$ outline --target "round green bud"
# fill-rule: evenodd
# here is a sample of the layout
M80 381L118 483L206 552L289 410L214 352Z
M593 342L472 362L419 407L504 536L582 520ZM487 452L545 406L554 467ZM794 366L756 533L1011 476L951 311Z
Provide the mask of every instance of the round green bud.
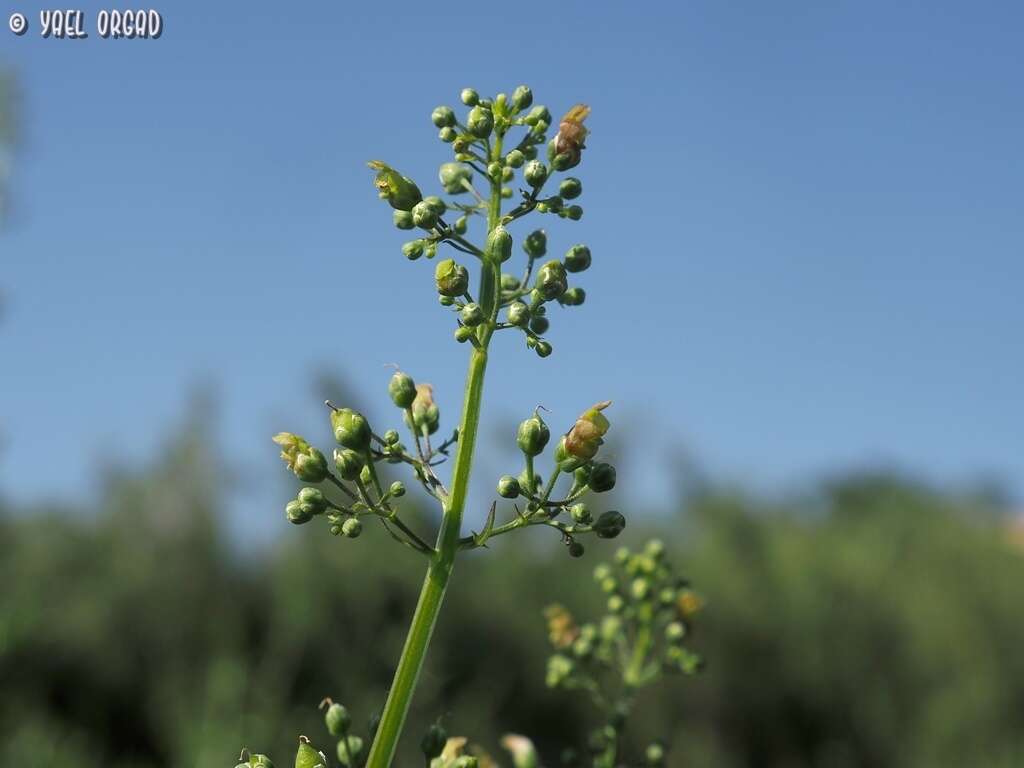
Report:
M655 538L647 541L644 547L644 552L647 556L656 561L661 560L665 552L665 543L660 539Z
M551 260L544 264L538 272L535 286L544 300L549 301L556 299L562 295L568 288L566 269L559 260Z
M433 206L423 200L412 207L412 217L415 225L424 229L431 229L437 224L438 214Z
M593 576L596 582L601 582L612 575L612 568L606 563L601 563L594 567Z
M523 149L523 153L527 161L530 161L536 159L538 154L536 146L529 145Z
M439 724L435 723L428 727L420 743L420 748L428 762L439 757L443 750L447 741L448 737L446 730Z
M525 489L529 487L527 473L525 469L524 469L517 478L520 488L521 495L525 495ZM532 492L535 492L541 488L543 484L543 480L542 476L535 472L534 477L534 488Z
M443 306L452 306L455 302L455 298L446 296L441 295L443 296L439 296L439 303Z
M611 539L616 537L624 530L626 523L625 518L619 512L613 511L607 511L600 516L593 526L593 530L599 538Z
M423 198L422 202L432 209L439 217L447 211L447 206L443 199L435 195L436 196L428 196Z
M342 525L342 534L347 537L353 539L358 537L362 531L362 522L358 519L354 517L347 518Z
M370 446L371 432L369 423L360 413L347 408L343 408L332 411L331 420L335 440L342 446L355 450L365 450Z
M485 257L493 262L502 263L506 261L511 257L512 247L512 238L510 234L504 226L498 225L488 234L485 251Z
M511 499L517 498L520 494L520 485L518 480L514 477L510 475L503 475L499 480L497 486L497 492L502 498Z
M608 598L607 604L607 608L610 613L615 614L620 613L625 606L623 598L620 595L614 594Z
M339 762L346 768L355 768L363 762L360 759L364 746L363 739L356 735L349 735L339 740L336 750Z
M512 325L522 328L529 322L530 314L529 309L526 304L520 301L515 301L507 308L507 322Z
M520 168L525 162L526 158L523 152L517 149L514 149L507 154L505 158L505 163L510 167L514 169Z
M526 164L524 171L524 178L529 185L535 188L541 187L545 182L548 176L548 170L545 164L538 160L532 160Z
M441 164L439 171L439 180L446 193L451 194L456 194L465 193L467 190L463 182L469 182L472 176L472 172L470 168L462 163L452 162Z
M522 246L527 255L532 258L538 258L542 257L546 254L547 240L546 232L541 228L530 233L524 240Z
M578 306L584 303L586 296L584 289L580 287L574 287L566 290L559 300L562 305L567 306Z
M317 448L310 448L308 453L300 454L295 458L293 470L296 476L304 482L319 483L326 479L328 473L327 460Z
M470 302L464 306L460 313L460 317L462 322L465 326L472 327L479 325L484 321L485 317L483 309L477 302Z
M319 752L311 745L306 737L300 737L298 750L295 759L295 768L314 768L327 765L326 757Z
M508 166L502 168L501 177L502 182L510 182L514 177L514 170Z
M403 243L402 250L403 254L410 260L415 260L422 256L425 242L421 239L417 239Z
M532 105L533 99L532 89L524 85L519 85L513 92L511 101L514 111L521 111L528 108Z
M580 524L589 524L592 520L592 514L588 506L584 503L578 503L571 506L570 510L570 514L574 522Z
M454 338L459 343L464 343L472 338L474 334L473 329L464 325L458 327L454 332Z
M565 216L571 220L576 221L581 219L583 215L583 210L581 206L577 205L572 205L565 209Z
M400 438L400 436L397 430L393 429L388 429L383 436L384 443L390 446L398 445Z
M465 234L468 228L468 217L464 215L456 219L453 225L454 231L458 234Z
M573 157L566 153L561 153L555 155L551 160L552 167L557 171L565 171L577 164L573 162Z
M568 177L561 182L559 186L559 195L565 199L571 200L577 198L582 192L582 183L579 178L572 177Z
M313 514L308 505L303 504L297 499L289 502L285 508L287 518L289 522L298 525L308 522L312 519Z
M416 390L414 381L411 376L401 371L397 371L392 376L389 382L388 389L389 395L393 402L398 408L405 409L410 407L416 395Z
M686 633L685 626L682 622L674 621L668 624L665 628L665 637L668 642L673 643L681 641L685 636Z
M664 746L658 742L653 742L646 748L644 757L647 768L659 768L664 765L665 753Z
M494 126L494 116L490 109L480 106L475 106L470 110L467 120L467 127L470 133L479 138L485 138L489 136Z
M314 515L319 514L326 510L327 506L327 501L323 493L320 489L312 487L305 487L299 491L297 499L304 507L308 507Z
M471 88L466 88L461 91L460 98L463 104L467 106L476 106L479 102L479 96L476 90Z
M569 272L576 273L585 271L591 264L591 254L590 250L586 245L578 244L571 247L566 253L564 260L565 267Z
M513 275L506 273L501 274L501 289L504 291L517 291L520 287L519 279Z
M394 498L399 498L405 495L406 491L405 485L400 481L395 480L391 484L389 490L390 495Z
M535 348L536 354L541 358L546 358L552 354L553 348L549 342L545 341L537 341Z
M469 282L468 270L451 259L446 259L437 263L435 270L435 282L438 293L444 296L455 297L461 296L466 292Z
M574 540L569 544L568 549L569 555L574 558L578 558L583 556L585 549L583 545L579 542ZM583 655L588 655L585 652Z
M651 587L649 579L641 578L634 579L631 585L631 592L635 600L646 600L650 595Z
M616 480L616 473L615 469L612 465L602 462L598 462L593 465L590 476L589 484L591 489L598 493L609 491L615 486Z
M401 230L406 230L413 229L415 225L412 215L409 211L399 210L393 210L393 222L396 227Z
M449 127L445 127L440 129L438 136L441 141L445 143L453 143L458 135L454 128Z
M431 116L432 121L436 127L440 128L453 126L457 120L454 112L449 106L439 106L434 109Z
M546 333L550 326L549 320L543 316L535 316L530 322L530 329L535 333L539 335Z
M551 121L551 115L548 109L542 105L534 106L525 118L525 122L529 125L533 126L542 121L548 123Z
M502 176L503 168L500 162L494 161L487 166L487 174L490 179L495 180L500 180Z
M550 438L550 433L549 429L536 410L533 415L520 423L517 432L517 445L526 456L536 456L543 452Z
M513 195L513 191L511 187L506 186L501 188L500 192L501 198L506 199L510 199Z
M328 707L325 713L325 720L326 726L330 734L335 737L340 736L348 731L351 725L351 718L347 708L340 704L336 703L331 703Z
M618 583L616 579L612 577L608 577L601 581L600 584L602 591L609 594L616 592L618 588Z
M573 660L566 656L559 654L555 654L548 659L546 675L546 685L551 688L555 688L567 681L569 677L573 674L575 667Z

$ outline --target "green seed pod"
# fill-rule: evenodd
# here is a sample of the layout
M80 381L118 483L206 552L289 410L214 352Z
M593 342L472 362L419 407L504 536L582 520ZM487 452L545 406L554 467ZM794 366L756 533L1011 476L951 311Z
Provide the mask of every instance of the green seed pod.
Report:
M523 172L525 181L531 186L535 188L541 187L545 182L548 176L548 170L545 164L537 160L532 160L526 164Z
M395 480L391 484L388 491L393 498L400 498L406 494L406 486L400 481Z
M325 713L325 721L328 731L332 736L337 737L347 733L351 724L351 718L346 707L340 704L332 702L328 707Z
M469 182L472 177L472 172L470 168L462 163L452 162L441 164L439 171L439 180L446 193L451 194L459 194L467 192L464 182Z
M515 148L506 155L505 160L506 165L514 169L520 168L525 163L526 158L523 152Z
M565 216L571 220L576 221L581 219L583 215L583 208L578 205L572 205L565 209Z
M479 96L476 90L471 88L466 88L461 91L460 98L463 104L473 107L479 103Z
M428 762L437 758L440 756L448 739L446 730L438 723L434 723L428 727L420 743L420 748Z
M411 376L398 370L390 379L388 387L389 396L397 407L403 409L410 407L416 395L416 389L414 381Z
M410 260L415 260L422 256L424 249L425 241L421 239L417 239L403 243L402 250L403 254Z
M574 540L569 544L568 549L569 555L574 558L578 558L583 556L585 549L583 545L579 542ZM582 654L583 655L589 655L589 652Z
M459 343L464 343L470 340L474 335L473 329L463 325L457 328L454 332L454 338Z
M521 328L526 326L530 319L530 314L529 309L526 304L520 301L515 301L507 308L507 323Z
M533 99L533 95L531 89L524 85L519 85L513 92L511 101L513 109L518 112L528 108L532 105Z
M337 471L344 480L353 481L358 477L364 465L364 459L362 454L352 449L335 449L334 454L334 460Z
M310 521L314 514L309 510L307 505L303 505L299 500L292 500L286 506L285 510L288 521L296 525L300 525Z
M550 438L549 428L540 416L539 412L535 410L533 415L522 422L519 426L517 432L517 445L526 456L536 456L543 452Z
M535 286L545 301L550 301L558 298L568 289L566 269L559 260L551 260L544 264L538 272Z
M535 353L541 358L545 358L551 355L553 348L549 342L545 341L537 341L535 347Z
M479 325L484 321L485 317L483 309L477 302L470 302L464 306L460 313L460 318L463 324L468 327L474 327Z
M355 539L362 533L362 523L358 518L351 517L346 519L342 525L342 534L349 538Z
M584 289L580 287L574 287L568 289L559 299L560 303L565 306L578 306L584 303L586 296Z
M614 467L606 463L600 462L593 465L590 477L590 486L592 490L599 493L608 491L615 487L616 479L616 472Z
M549 320L543 316L537 316L532 318L529 325L531 330L538 335L542 335L547 332L550 326Z
M458 135L454 128L449 127L445 127L440 129L438 136L441 141L445 143L453 143L456 139Z
M437 263L435 270L435 281L438 293L444 296L455 297L461 296L466 292L469 282L468 270L451 259L446 259Z
M531 161L536 159L538 154L536 146L529 145L523 149L523 153L527 161Z
M431 117L432 121L436 127L441 128L454 126L456 122L456 117L454 112L449 106L439 106L433 110Z
M453 228L456 233L461 235L466 233L468 226L468 216L464 215L456 219L453 225Z
M570 514L574 522L580 524L589 524L592 519L592 514L588 506L584 503L576 503L570 509Z
M314 748L306 737L301 736L297 753L295 759L295 768L316 768L320 766L327 768L328 764L325 756Z
M327 501L323 493L320 489L312 487L305 487L299 491L297 499L302 504L309 507L314 515L319 514L326 510L327 506Z
M499 480L497 486L497 492L502 498L511 499L517 498L520 494L520 488L519 481L514 477L510 475L503 475Z
M403 210L395 210L393 213L393 222L396 227L401 230L411 230L415 225L411 213Z
M552 167L557 171L564 171L573 167L579 163L574 163L571 155L565 153L561 153L555 155L551 160Z
M495 263L502 263L506 261L511 257L512 247L512 237L504 226L498 225L489 233L486 244L485 253L485 258Z
M534 107L526 117L525 122L529 125L533 126L542 121L549 124L551 120L551 115L548 109L544 105L539 105Z
M599 538L609 539L617 537L625 528L626 524L625 518L619 512L613 511L607 511L601 515L594 524L593 529L596 534Z
M525 469L524 469L517 478L520 488L521 495L526 495L525 490L529 487L527 473ZM543 480L542 476L535 472L534 477L534 487L532 492L535 493L543 486Z
M577 273L585 271L591 264L591 254L590 250L586 245L578 244L571 247L567 252L564 259L565 268L570 272Z
M415 225L424 229L431 229L437 224L438 214L434 207L422 200L412 208L412 217Z
M570 200L577 198L582 192L582 182L577 177L568 177L560 183L559 190L559 195L565 199Z
M380 161L372 161L368 164L371 169L379 171L374 180L380 199L386 199L393 208L408 211L423 198L416 184L411 179L404 177L392 168Z
M523 242L522 246L527 255L532 258L538 258L542 257L546 254L547 240L546 232L541 228L530 233Z
M349 735L339 741L336 749L339 762L347 768L355 768L361 764L360 757L364 747L364 743L361 737L354 735Z
M355 450L365 450L370 446L371 430L368 421L359 413L347 408L343 408L332 411L331 419L335 440L342 446Z
M494 126L494 117L492 111L482 106L475 106L470 110L466 124L469 132L478 138L485 138L489 136Z

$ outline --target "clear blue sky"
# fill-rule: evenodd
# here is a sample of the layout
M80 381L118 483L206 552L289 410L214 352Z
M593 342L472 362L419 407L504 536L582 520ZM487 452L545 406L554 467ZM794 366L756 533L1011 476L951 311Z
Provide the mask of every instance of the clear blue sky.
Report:
M585 219L578 224L544 219L555 254L579 240L594 247L586 307L554 314L554 357L541 362L511 337L503 339L489 380L487 418L512 420L543 402L555 429L565 429L583 405L614 398L613 429L628 440L626 493L651 501L669 489L672 446L683 445L716 474L767 488L798 488L833 470L892 464L950 486L993 475L1024 497L1024 190L1023 7L1018 3L748 2L597 3L480 4L467 11L445 3L167 3L160 41L40 40L36 3L21 4L35 28L20 39L0 28L0 60L22 79L24 140L12 182L13 213L0 237L0 287L7 300L0 336L0 492L19 501L90 494L103 456L131 462L153 459L197 382L215 384L223 408L217 430L249 489L235 498L253 519L283 520L277 507L288 495L269 435L285 427L329 437L310 379L320 366L344 372L379 420L393 417L383 389L392 360L435 386L451 425L460 393L466 350L449 341L452 318L436 305L428 262L406 263L388 209L375 198L365 160L382 157L430 187L449 150L437 141L428 114L468 84L490 94L526 82L556 114L578 100L592 104L591 137L583 166ZM489 494L490 475L477 486L478 500ZM98 4L82 5L92 28Z

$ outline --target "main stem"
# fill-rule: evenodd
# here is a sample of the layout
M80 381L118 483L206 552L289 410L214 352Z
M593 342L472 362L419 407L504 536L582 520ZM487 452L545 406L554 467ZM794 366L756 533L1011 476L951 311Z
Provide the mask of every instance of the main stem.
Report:
M480 303L490 321L484 324L479 336L479 346L474 348L470 358L450 493L444 501L442 522L434 554L431 559L402 653L365 768L389 768L394 756L405 719L440 611L459 547L460 534L479 423L489 344L500 294L500 266L485 253L481 273ZM499 224L501 213L500 181L492 181L488 215L488 234ZM502 144L501 137L496 137L491 159L500 159Z

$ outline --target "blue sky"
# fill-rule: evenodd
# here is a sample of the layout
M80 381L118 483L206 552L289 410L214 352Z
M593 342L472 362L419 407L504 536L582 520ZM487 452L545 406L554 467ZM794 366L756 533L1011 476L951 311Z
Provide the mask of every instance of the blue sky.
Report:
M481 5L468 12L438 3L173 3L162 8L166 30L159 41L45 40L38 37L38 4L17 5L35 27L23 37L0 33L0 61L20 77L24 136L12 182L14 209L0 237L0 285L7 303L0 331L0 492L19 500L89 495L103 461L151 461L197 385L213 385L222 407L216 432L244 480L234 503L276 530L288 491L267 436L286 427L331 441L310 377L316 369L337 369L352 383L379 425L393 416L384 391L390 361L435 384L448 425L454 424L467 351L449 340L453 319L436 305L428 262L406 263L388 209L375 198L365 161L379 156L430 187L449 150L436 139L429 112L469 84L489 94L527 82L556 115L578 100L593 106L581 223L542 219L555 255L576 241L591 244L595 266L581 278L588 304L553 315L554 356L541 362L512 336L500 340L490 375L485 418L504 424L544 403L557 430L593 401L612 398L614 431L622 438L623 498L660 501L673 486L671 457L683 446L716 475L764 488L792 489L843 468L897 466L951 487L994 476L1024 498L1024 344L1024 153L1022 6L1014 3L563 3ZM484 457L477 501L503 465ZM89 29L101 4L83 4Z

